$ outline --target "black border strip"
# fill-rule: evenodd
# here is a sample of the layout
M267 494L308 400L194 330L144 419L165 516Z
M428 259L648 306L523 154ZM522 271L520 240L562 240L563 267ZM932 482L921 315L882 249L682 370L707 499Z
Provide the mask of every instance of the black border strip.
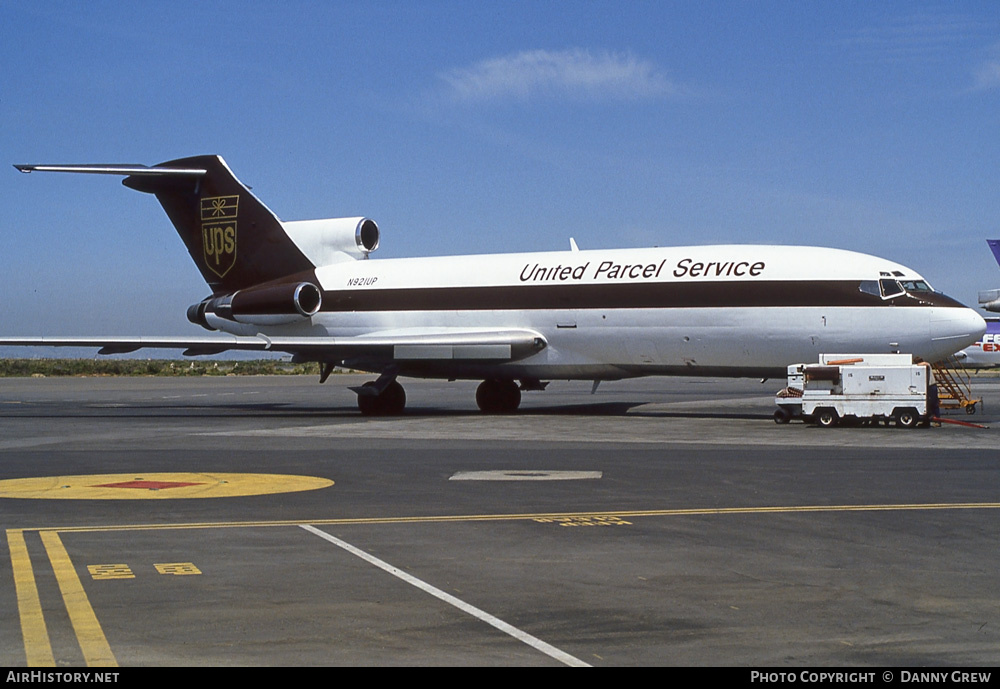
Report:
M937 306L966 308L961 304L943 294L929 293L918 299L907 295L887 300L859 291L859 280L845 281L780 281L660 282L613 284L535 284L500 286L336 290L323 292L322 312L424 311L553 310L650 308L825 307Z

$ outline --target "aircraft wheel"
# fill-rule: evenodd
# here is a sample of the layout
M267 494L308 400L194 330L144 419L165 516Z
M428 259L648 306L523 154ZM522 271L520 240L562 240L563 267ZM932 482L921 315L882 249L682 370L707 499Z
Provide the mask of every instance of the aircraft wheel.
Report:
M476 393L476 402L482 412L492 414L513 413L519 406L522 394L513 380L502 380L490 379L480 384Z
M366 416L388 416L399 415L403 413L406 401L405 391L399 382L393 381L380 395L374 395L358 394L358 406L361 413ZM363 388L373 388L375 383L371 381L364 384Z
M359 393L357 397L358 407L362 415L367 416L371 416L378 415L379 404L377 395L368 395ZM374 387L374 382L368 382L363 385L364 389Z
M393 381L383 392L379 397L383 408L382 414L392 416L403 414L406 402L405 390L399 382Z

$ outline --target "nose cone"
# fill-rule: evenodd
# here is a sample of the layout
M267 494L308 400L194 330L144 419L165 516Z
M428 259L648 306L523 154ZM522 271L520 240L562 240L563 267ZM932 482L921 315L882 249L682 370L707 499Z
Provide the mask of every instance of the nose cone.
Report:
M978 341L986 331L986 321L974 310L967 308L935 308L930 320L930 331L933 356L926 359L930 361L938 361Z

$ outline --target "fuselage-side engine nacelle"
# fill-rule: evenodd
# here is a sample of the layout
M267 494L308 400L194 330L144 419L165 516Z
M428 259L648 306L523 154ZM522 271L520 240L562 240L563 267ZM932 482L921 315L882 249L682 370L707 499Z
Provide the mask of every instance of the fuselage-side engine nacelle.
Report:
M246 324L262 326L288 324L309 318L319 312L322 304L322 291L310 281L275 285L268 285L240 290L232 294L209 298L188 308L187 315L189 321L215 331L209 320L209 316Z

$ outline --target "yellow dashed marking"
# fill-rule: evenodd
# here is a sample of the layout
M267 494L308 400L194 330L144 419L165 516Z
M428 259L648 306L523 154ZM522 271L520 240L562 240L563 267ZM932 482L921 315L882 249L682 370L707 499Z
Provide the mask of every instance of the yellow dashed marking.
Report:
M97 580L118 579L133 579L135 576L131 569L125 564L100 564L96 565L88 565L88 569L93 579Z
M134 499L170 499L234 497L306 491L332 486L335 482L324 478L306 476L271 474L155 472L148 473L57 476L0 480L0 498L45 499L72 499L77 500L98 499L111 500Z
M631 525L633 522L626 521L616 516L584 515L580 516L571 516L544 518L537 518L533 520L539 523L554 523L564 527L585 526L610 526Z
M184 563L171 563L153 564L158 573L168 575L198 575L202 573L193 563L186 562Z

